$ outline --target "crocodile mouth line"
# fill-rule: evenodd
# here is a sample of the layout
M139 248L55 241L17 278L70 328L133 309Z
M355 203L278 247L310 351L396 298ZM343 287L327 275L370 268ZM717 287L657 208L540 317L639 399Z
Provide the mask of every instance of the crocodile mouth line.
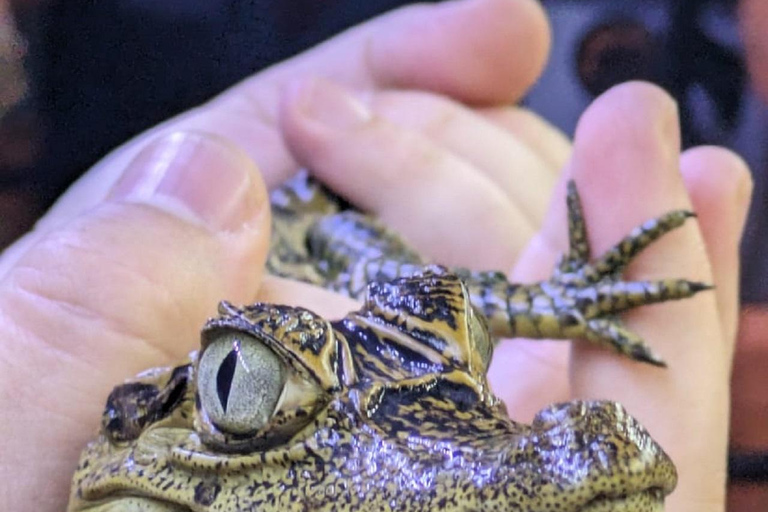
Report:
M177 501L163 499L155 497L136 496L130 493L118 493L113 496L92 502L82 509L85 512L96 510L100 512L136 512L159 509L160 512L194 512L194 510L186 505L175 502Z
M652 488L647 490L634 493L621 497L602 495L594 498L580 508L571 510L571 512L664 512L664 493L661 488ZM141 507L134 510L144 510L141 506L142 502L145 506L149 502L158 504L168 508L162 510L170 512L194 512L188 506L172 501L151 497L139 497L126 494L94 504L103 505L107 502L113 501L117 505L125 506L128 502L133 505L137 504ZM398 512L409 512L408 509L403 509ZM125 510L122 508L115 508L114 510Z
M624 497L598 496L574 512L662 512L664 509L664 493L661 488L652 488L646 490L630 494Z

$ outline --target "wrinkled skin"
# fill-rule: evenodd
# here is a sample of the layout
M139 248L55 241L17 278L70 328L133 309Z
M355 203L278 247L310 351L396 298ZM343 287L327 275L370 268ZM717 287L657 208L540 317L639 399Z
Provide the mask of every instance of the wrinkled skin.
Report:
M269 270L365 298L362 309L332 323L304 309L266 304L236 308L226 303L202 331L201 350L179 367L152 370L115 389L108 399L99 438L86 448L74 479L69 511L149 511L408 510L574 512L662 510L664 498L677 484L674 464L648 434L620 405L610 402L578 402L554 405L540 412L531 426L514 423L490 390L486 376L496 336L513 333L539 337L583 337L646 363L663 364L636 335L626 330L614 314L639 305L690 296L706 286L681 280L631 283L620 281L620 272L639 251L691 215L677 211L645 224L592 264L576 188L569 190L570 249L550 281L526 286L508 283L502 275L425 266L397 237L354 216L352 233L341 228L350 218L337 215L330 197L289 187L275 194L275 238ZM310 211L284 210L299 198Z

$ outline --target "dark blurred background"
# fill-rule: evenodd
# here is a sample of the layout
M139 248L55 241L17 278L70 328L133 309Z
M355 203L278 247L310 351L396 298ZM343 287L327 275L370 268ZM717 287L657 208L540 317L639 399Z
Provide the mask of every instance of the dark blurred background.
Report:
M291 0L0 0L0 248L22 234L71 182L114 147L147 128L200 103L248 75L291 56L355 24L406 2L401 0ZM679 101L685 146L716 143L738 151L751 166L755 180L755 196L742 252L742 317L734 371L729 512L768 510L768 373L768 258L763 247L768 245L766 170L768 117L768 35L768 0L541 0L552 19L554 43L549 67L524 103L571 135L581 111L598 95L611 86L630 79L648 79L664 87Z

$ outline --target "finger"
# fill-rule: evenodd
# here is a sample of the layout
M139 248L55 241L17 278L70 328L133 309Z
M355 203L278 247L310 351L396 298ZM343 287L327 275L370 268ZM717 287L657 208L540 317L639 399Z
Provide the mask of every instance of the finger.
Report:
M702 293L693 299L636 310L624 316L627 326L648 341L668 362L670 370L666 371L619 359L613 354L578 343L572 347L572 390L577 397L607 398L621 402L642 422L685 472L680 472L678 489L667 504L673 510L710 510L712 504L722 503L727 424L727 379L729 368L721 338L722 334L714 293ZM673 101L657 87L638 83L630 83L611 90L597 100L584 114L577 129L570 171L581 191L585 217L593 250L598 255L643 221L673 209L690 208L688 196L679 172L679 140L677 110ZM667 277L683 277L696 281L712 282L713 276L698 226L692 223L664 237L637 258L627 271L628 279L657 279Z
M533 232L532 224L526 217L489 178L462 159L438 146L417 132L403 129L375 116L361 103L342 89L325 81L314 81L298 91L296 100L286 102L283 119L284 134L299 161L312 170L319 179L364 210L372 213L411 242L417 250L443 264L492 269L507 269Z
M179 116L143 134L121 147L104 160L58 202L49 218L67 218L100 200L125 166L146 143L160 133L178 130L211 131L233 141L245 149L259 166L270 188L282 182L295 171L295 164L283 145L276 128L279 100L287 84L307 76L328 76L354 89L409 88L431 90L465 102L488 105L514 101L533 83L543 67L549 47L549 30L545 14L536 0L465 0L434 5L411 6L394 11L346 32L307 52L256 75L235 86L207 104Z
M731 357L737 329L739 282L739 247L748 211L752 189L751 175L745 162L736 154L723 148L713 147L698 147L684 152L680 162L683 179L690 196L703 235L713 274L717 304L722 330L722 339L727 345L727 360Z
M367 103L373 112L397 126L419 132L435 144L456 155L484 174L519 207L533 225L540 225L559 171L551 163L510 132L480 116L473 110L450 99L421 91L385 91L375 94ZM561 139L556 139L555 144L560 143Z
M355 90L406 89L422 89L446 95L467 103L485 105L514 102L527 90L542 70L549 48L549 28L542 7L534 0L470 0L431 5L409 6L380 17L349 31L314 49L251 78L226 92L186 121L193 128L220 126L223 135L254 151L251 156L264 170L265 178L270 188L282 182L293 172L292 162L278 145L263 145L260 138L252 139L244 128L256 120L274 129L283 92L294 81L310 76L327 77Z
M265 94L264 111L278 114L275 108L283 88L298 77L318 75L333 79L351 88L362 89L390 88L399 89L425 89L440 93L465 103L483 105L516 102L541 74L549 50L550 36L546 15L540 4L533 0L467 0L433 5L414 5L397 10L351 30L284 65L273 67L261 79L243 83L239 92Z
M571 154L571 143L568 137L557 128L533 112L523 107L498 106L480 109L480 114L500 128L509 133L531 150L540 158L546 162L551 169L557 174L564 168Z
M0 282L1 332L5 343L0 346L0 370L6 383L16 383L0 396L4 411L17 411L0 419L2 431L25 449L4 454L0 469L14 468L14 480L23 483L14 493L8 510L23 510L32 502L41 510L58 510L67 499L68 475L76 465L78 454L98 422L107 392L116 383L140 370L176 361L198 345L200 327L222 297L241 303L254 296L268 245L269 213L264 184L249 158L231 146L200 135L177 135L161 140L138 155L105 203L41 238ZM70 427L52 432L47 421L53 416ZM42 479L48 483L44 488L34 485ZM28 464L32 459L46 464Z

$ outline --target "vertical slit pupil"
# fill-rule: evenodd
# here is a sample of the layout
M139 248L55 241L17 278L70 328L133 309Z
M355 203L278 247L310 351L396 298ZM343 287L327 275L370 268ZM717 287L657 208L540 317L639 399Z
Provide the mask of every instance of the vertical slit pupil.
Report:
M217 373L216 381L217 385L217 392L222 408L223 412L227 412L228 401L237 364L237 360L238 356L237 352L234 348L223 360Z

